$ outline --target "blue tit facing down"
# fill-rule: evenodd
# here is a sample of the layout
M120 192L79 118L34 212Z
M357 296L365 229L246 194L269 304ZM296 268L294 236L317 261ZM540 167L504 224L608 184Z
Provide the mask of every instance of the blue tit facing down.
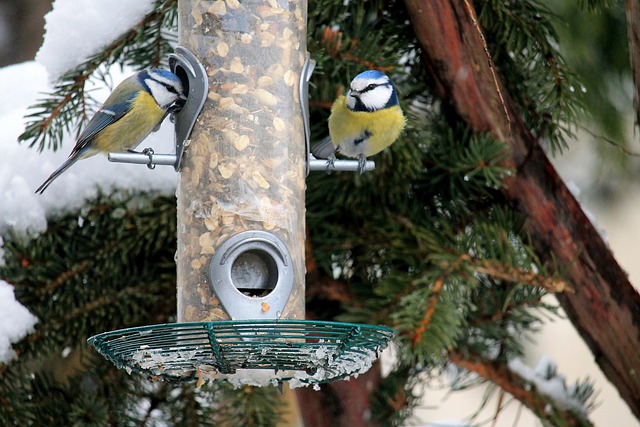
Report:
M129 77L119 84L92 118L80 135L77 142L68 158L35 192L42 194L55 179L77 161L93 156L100 152L105 153L131 150L141 143L152 131L157 131L167 114L182 107L186 99L180 79L174 73L161 69L147 69L139 72Z
M352 81L346 96L340 95L333 104L328 122L330 138L325 140L313 147L312 152L316 158L328 158L330 165L335 158L334 152L338 151L344 155L358 159L358 171L363 174L367 157L377 154L395 142L404 128L405 124L405 118L399 105L397 92L391 80L382 72L375 70L368 70L357 75Z

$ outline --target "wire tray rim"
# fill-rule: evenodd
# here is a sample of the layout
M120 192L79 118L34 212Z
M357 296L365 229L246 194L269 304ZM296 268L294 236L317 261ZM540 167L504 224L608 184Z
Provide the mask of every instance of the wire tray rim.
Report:
M153 379L159 378L174 382L190 381L200 377L203 371L214 372L206 378L233 381L239 371L251 372L275 370L267 382L298 380L303 385L323 383L366 372L382 350L387 347L394 335L393 330L386 326L347 322L299 319L243 319L199 322L165 323L132 327L106 332L92 336L87 340L101 354L120 368L139 373ZM295 372L307 374L301 376Z

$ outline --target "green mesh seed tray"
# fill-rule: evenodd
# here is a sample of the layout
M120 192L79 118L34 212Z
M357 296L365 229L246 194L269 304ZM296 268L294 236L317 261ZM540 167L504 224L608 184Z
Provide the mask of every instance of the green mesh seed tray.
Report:
M88 341L106 358L114 363L117 367L142 374L151 379L160 379L169 381L226 380L238 385L245 384L263 386L288 380L291 387L321 383L345 378L366 372L393 336L392 330L385 327L363 324L320 321L292 320L243 320L227 321L162 324L123 329L104 333L91 337Z

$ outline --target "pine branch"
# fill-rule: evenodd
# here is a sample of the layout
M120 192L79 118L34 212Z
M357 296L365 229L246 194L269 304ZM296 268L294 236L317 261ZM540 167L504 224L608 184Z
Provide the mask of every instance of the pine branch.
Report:
M464 261L465 269L468 269L478 274L484 274L493 278L517 284L532 286L538 286L551 293L570 292L575 292L567 281L560 277L550 277L536 273L536 272L515 267L487 259L481 259L465 254L460 256L460 262ZM442 266L444 269L450 268L449 263L443 261Z
M34 295L38 297L43 296L52 292L69 281L71 278L80 276L80 274L86 271L90 266L90 261L85 259L85 260L73 265L67 270L58 275L55 279L48 284L42 287L40 287L34 290Z
M343 48L342 43L343 33L337 30L333 30L329 27L325 27L321 42L321 46L325 48L330 57L339 61L347 61L355 63L368 69L376 69L385 73L393 70L394 66L379 66L368 60L363 57L360 57L352 53L360 44L360 40L352 40Z
M580 126L581 129L595 139L595 141L601 141L606 143L628 156L636 157L640 157L640 152L638 152L626 147L623 143L618 142L610 138L608 138L603 135L598 134L594 132L585 126Z
M470 0L464 0L464 4L467 12L482 42L483 48L485 52L497 94L500 100L500 104L504 112L507 123L508 130L510 130L510 124L511 120L503 98L501 89L495 71L495 67L488 48L487 43L479 24L477 18L475 11L469 1Z
M277 389L274 387L262 387L244 386L236 390L229 387L224 388L221 398L222 402L218 408L219 417L218 420L228 425L233 426L240 425L248 427L274 426L281 422L283 405L282 400L278 398Z
M443 273L434 283L429 296L424 314L411 338L411 343L414 348L417 343L421 342L424 334L432 320L438 302L438 298L445 281L445 277L455 270L459 268L460 263L464 261L465 257L461 256L450 265L444 266Z
M497 75L493 71L492 66L488 69L497 98L501 104L501 109L506 116L508 126L510 113L502 96L501 86L505 87L520 109L521 117L536 136L548 140L551 152L559 152L567 146L563 135L572 135L574 122L583 109L580 99L574 88L581 86L574 74L567 68L562 57L557 52L557 35L552 24L553 13L544 5L534 1L523 1L512 4L497 0L487 2L480 7L479 19L476 18L472 8L466 7L465 11L472 23L479 20L484 28L480 30L474 25L481 41L483 32L488 39L493 41L488 50L483 41L485 56L490 51L495 61L499 63L500 84L496 84Z
M505 180L504 195L530 216L528 225L539 255L564 267L566 276L576 293L558 294L558 298L568 315L591 350L604 373L616 387L635 415L640 419L640 378L628 372L640 372L640 350L637 338L640 334L640 297L602 239L547 159L538 142L527 128L510 94L503 91L504 99L512 120L511 132L502 112L481 42L466 11L456 2L445 0L430 1L405 0L412 24L422 46L427 67L437 81L441 97L451 103L457 113L477 132L491 131L495 136L508 144L511 154L505 165L518 172ZM470 73L463 83L457 76L462 67Z
M475 373L484 379L497 385L504 391L510 394L528 408L542 420L554 426L581 427L590 427L594 425L588 420L567 410L560 409L552 399L542 394L521 377L512 371L502 362L485 360L478 357L471 358L458 353L449 353L449 360L460 367Z
M323 386L320 393L311 390L301 405L311 423L354 426L367 421L361 417L370 410L376 423L397 424L416 403L411 391L419 376L416 370L438 371L451 348L459 354L486 354L498 348L500 358L521 353L521 336L535 330L540 320L528 308L542 308L540 285L554 291L567 285L559 279L548 277L531 250L520 217L505 197L504 178L518 171L499 137L522 131L522 120L540 136L560 136L559 125L575 108L566 92L569 82L562 60L556 56L545 9L531 0L507 4L500 0L477 2L482 8L475 16L470 0L457 9L460 18L469 18L450 39L465 35L478 54L471 62L434 61L430 74L423 71L414 34L407 28L405 10L395 1L345 2L341 0L319 0L309 7L309 49L318 63L311 90L313 133L326 135L326 116L333 100L355 73L369 67L391 71L409 120L407 129L398 143L376 157L376 174L308 177L308 229L315 233L307 238L307 315L328 319L354 316L369 322L391 324L396 328L402 368L397 368L388 392L371 395L367 391L380 380L377 369L355 380ZM108 206L120 203L110 199L93 217L96 221L93 233L70 226L68 234L54 228L27 249L19 262L7 251L18 295L49 318L33 351L39 361L43 350L58 352L68 341L85 339L86 330L164 321L174 312L168 291L173 283L174 211L161 207L129 213L115 221ZM128 377L103 360L86 369L93 377L64 390L69 396L81 394L80 384L99 384L99 398L73 401L74 419L82 420L82 412L105 409L112 424L153 422L152 407L178 425L213 425L224 420L240 425L273 423L279 414L274 389L234 389L208 383L201 391L185 385L180 389L153 390L137 377ZM40 136L32 144L54 144L75 119L82 120L94 105L83 87L100 73L100 62L156 66L168 51L161 31L175 14L175 0L157 1L156 19L139 28L138 34L87 60L85 69L70 73L49 100L41 102L29 129ZM0 404L17 406L19 394L31 395L28 372L14 369L21 359L6 372L0 368ZM473 133L459 121L461 116L471 123L498 122L504 127L479 126L484 132ZM143 284L151 299L127 290L134 285L122 282L122 276ZM32 395L63 408L67 401L47 399L55 383ZM479 103L478 110L458 108L459 98L469 92L469 103ZM446 30L449 17L432 19L434 31ZM488 94L474 90L476 74L482 74ZM430 93L431 78L444 95L441 102ZM142 398L153 400L146 414L135 406ZM334 281L331 263L339 263L343 273ZM458 72L454 85L441 75ZM94 286L85 286L84 277L100 279ZM447 45L448 33L441 45L455 53L456 45ZM73 216L56 224L78 223ZM44 130L38 128L40 118L46 122ZM372 401L382 408L371 412ZM525 158L532 150L517 151ZM169 248L159 254L157 245Z
M177 0L157 0L156 8L133 27L108 45L100 52L90 57L75 69L69 71L62 76L54 88L54 92L30 108L34 112L26 116L28 120L25 130L17 139L22 142L30 141L29 148L37 145L40 152L47 146L56 151L60 145L65 130L69 130L73 125L82 125L88 118L88 105L94 105L98 103L85 92L86 85L101 68L119 62L123 64L134 64L145 68L159 65L169 48L168 42L163 34L163 23L175 13ZM126 48L150 37L156 41L142 47Z
M413 334L411 338L411 344L415 347L418 342L422 341L425 332L429 326L435 312L438 301L438 297L444 283L444 279L442 277L435 281L435 282L427 303L427 306L424 315L420 321L418 326Z
M175 278L153 275L175 270L171 248L176 239L170 227L175 228L175 208L173 199L159 198L147 202L148 206L137 208L129 203L132 195L117 194L112 200L100 200L93 208L81 213L87 224L79 223L77 214L50 221L52 225L46 233L32 242L24 242L20 238L5 241L6 265L0 268L0 276L15 285L17 298L42 320L38 325L35 332L16 344L16 349L22 356L38 357L42 351L59 351L66 346L73 346L76 339L82 341L88 336L103 331L106 325L125 326L139 315L151 314L166 322L171 312L167 313L164 308L171 303L171 293L164 295ZM152 266L142 259L142 254L156 257ZM137 194L137 203L143 204L144 198ZM3 366L0 373L0 378L7 368ZM133 229L139 234L130 234Z
M545 277L533 272L507 266L487 260L478 260L476 265L472 268L478 273L485 274L494 278L510 282L542 287L549 292L554 293L573 291L569 284L564 279L551 277Z
M487 254L486 258L469 255L466 245L456 249L455 242L461 240L458 235L449 236L447 247L430 247L428 252L447 253L447 258L436 261L439 268L447 275L454 273L467 277L469 281L473 281L474 275L486 275L494 279L527 286L538 286L552 293L574 291L564 278L557 276L549 276L543 272L537 272L530 266L538 263L537 258L528 258L523 254L518 253L523 245L522 242L515 243L515 238L504 238L496 239L495 236L505 232L511 228L506 225L501 224L499 218L491 218L498 226L484 230L488 225L478 216L472 226L475 239L463 242L467 245L473 242L475 253L481 253L482 242L493 242L492 249L482 248L495 255ZM397 214L394 219L418 239L417 226L407 217ZM508 258L511 262L502 261L498 260ZM476 238L481 243L475 243Z

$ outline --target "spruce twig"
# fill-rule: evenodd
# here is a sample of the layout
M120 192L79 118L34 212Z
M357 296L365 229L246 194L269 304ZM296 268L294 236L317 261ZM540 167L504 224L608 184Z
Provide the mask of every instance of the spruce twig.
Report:
M101 51L89 58L75 69L69 71L62 76L54 88L54 92L31 107L32 113L27 116L28 120L25 130L17 139L22 142L30 141L29 148L38 145L39 152L47 146L55 150L61 145L64 130L69 130L72 125L84 123L87 119L87 103L95 101L86 95L86 84L101 67L111 65L118 62L122 64L134 64L137 60L142 67L158 66L164 57L169 43L162 49L158 49L162 32L160 26L172 9L176 8L177 0L157 0L157 7L133 27L108 45ZM138 57L131 54L127 47L133 45L146 37L152 37L155 33L156 43L146 47L153 53L150 54L142 49L137 52Z
M448 355L449 360L456 365L467 370L475 373L484 379L495 384L505 392L510 394L537 415L540 419L548 422L555 426L580 427L592 427L593 425L589 420L569 411L558 408L556 403L548 397L543 395L517 374L509 369L503 362L484 360L478 357L469 357L455 352Z

